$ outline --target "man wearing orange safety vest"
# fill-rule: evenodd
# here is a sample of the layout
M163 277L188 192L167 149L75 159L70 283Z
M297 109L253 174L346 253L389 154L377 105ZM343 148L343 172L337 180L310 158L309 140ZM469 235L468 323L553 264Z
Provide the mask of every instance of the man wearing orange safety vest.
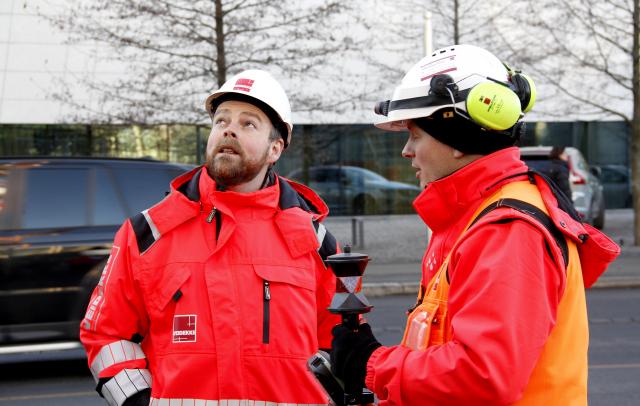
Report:
M610 239L580 220L568 201L545 177L530 171L519 158L519 150L515 146L523 130L522 117L534 104L536 92L532 79L509 68L488 51L470 45L455 45L433 52L410 69L390 100L377 105L376 112L387 117L376 126L389 131L409 131L409 138L401 154L410 161L424 190L414 201L414 208L433 233L422 263L422 280L417 304L410 313L401 345L389 347L379 345L367 323L355 332L341 325L333 329L332 369L351 388L364 384L378 396L381 405L587 405L588 333L585 292L620 251Z
M111 406L166 405L250 405L267 404L308 405L327 404L327 395L306 368L306 360L320 348L330 348L331 328L341 320L327 311L335 289L335 278L323 260L337 251L336 240L321 223L329 209L311 189L277 176L271 168L291 141L292 125L289 101L282 87L269 73L259 70L246 70L231 78L205 101L213 123L206 150L206 164L172 181L170 193L161 202L126 221L116 236L110 256L81 325L81 340L87 350L89 366L96 380L98 391Z

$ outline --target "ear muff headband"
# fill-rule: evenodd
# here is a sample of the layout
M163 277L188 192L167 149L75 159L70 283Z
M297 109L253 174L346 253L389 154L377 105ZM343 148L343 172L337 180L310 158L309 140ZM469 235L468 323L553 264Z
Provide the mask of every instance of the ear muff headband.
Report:
M521 73L515 73L511 75L511 80L515 88L514 90L518 96L521 102L521 108L524 113L530 111L535 103L536 95L536 89L533 80L526 75Z
M466 108L467 112L472 119L481 126L488 129L502 131L514 126L521 117L521 102L517 95L507 86L496 82L489 81L480 83L473 87L466 99Z
M513 91L517 94L521 104L521 109L523 113L529 112L535 104L537 94L535 85L532 79L528 76L518 71L513 70L509 65L503 62L504 66L508 71Z

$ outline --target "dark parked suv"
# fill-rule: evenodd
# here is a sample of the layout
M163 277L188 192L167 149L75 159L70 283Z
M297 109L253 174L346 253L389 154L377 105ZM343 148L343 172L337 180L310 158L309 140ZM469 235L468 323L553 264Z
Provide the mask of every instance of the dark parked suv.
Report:
M52 348L77 340L80 322L90 295L109 253L114 234L125 219L150 206L163 198L171 180L192 167L152 160L73 158L48 158L0 158L0 345L6 350L8 345L46 343Z

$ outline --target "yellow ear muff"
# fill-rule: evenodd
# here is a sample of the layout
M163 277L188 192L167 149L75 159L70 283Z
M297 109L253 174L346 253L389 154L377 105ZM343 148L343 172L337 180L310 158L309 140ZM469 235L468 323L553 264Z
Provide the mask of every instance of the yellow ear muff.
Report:
M516 94L506 86L495 82L488 81L480 83L472 88L466 99L466 108L469 115L474 121L483 127L488 129L501 131L513 127L520 118L522 113L520 100Z

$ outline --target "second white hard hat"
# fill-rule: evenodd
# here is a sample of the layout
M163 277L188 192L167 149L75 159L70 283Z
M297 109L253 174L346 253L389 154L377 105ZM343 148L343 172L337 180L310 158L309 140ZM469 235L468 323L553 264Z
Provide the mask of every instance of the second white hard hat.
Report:
M533 105L535 100L535 86L529 78L517 72L512 71L490 52L472 45L455 45L439 49L419 61L406 73L400 85L395 89L392 99L379 103L376 107L376 113L385 116L376 126L385 130L396 131L406 130L406 120L430 116L437 111L446 108L452 108L461 115L471 120L481 127L491 130L502 131L514 126Z

